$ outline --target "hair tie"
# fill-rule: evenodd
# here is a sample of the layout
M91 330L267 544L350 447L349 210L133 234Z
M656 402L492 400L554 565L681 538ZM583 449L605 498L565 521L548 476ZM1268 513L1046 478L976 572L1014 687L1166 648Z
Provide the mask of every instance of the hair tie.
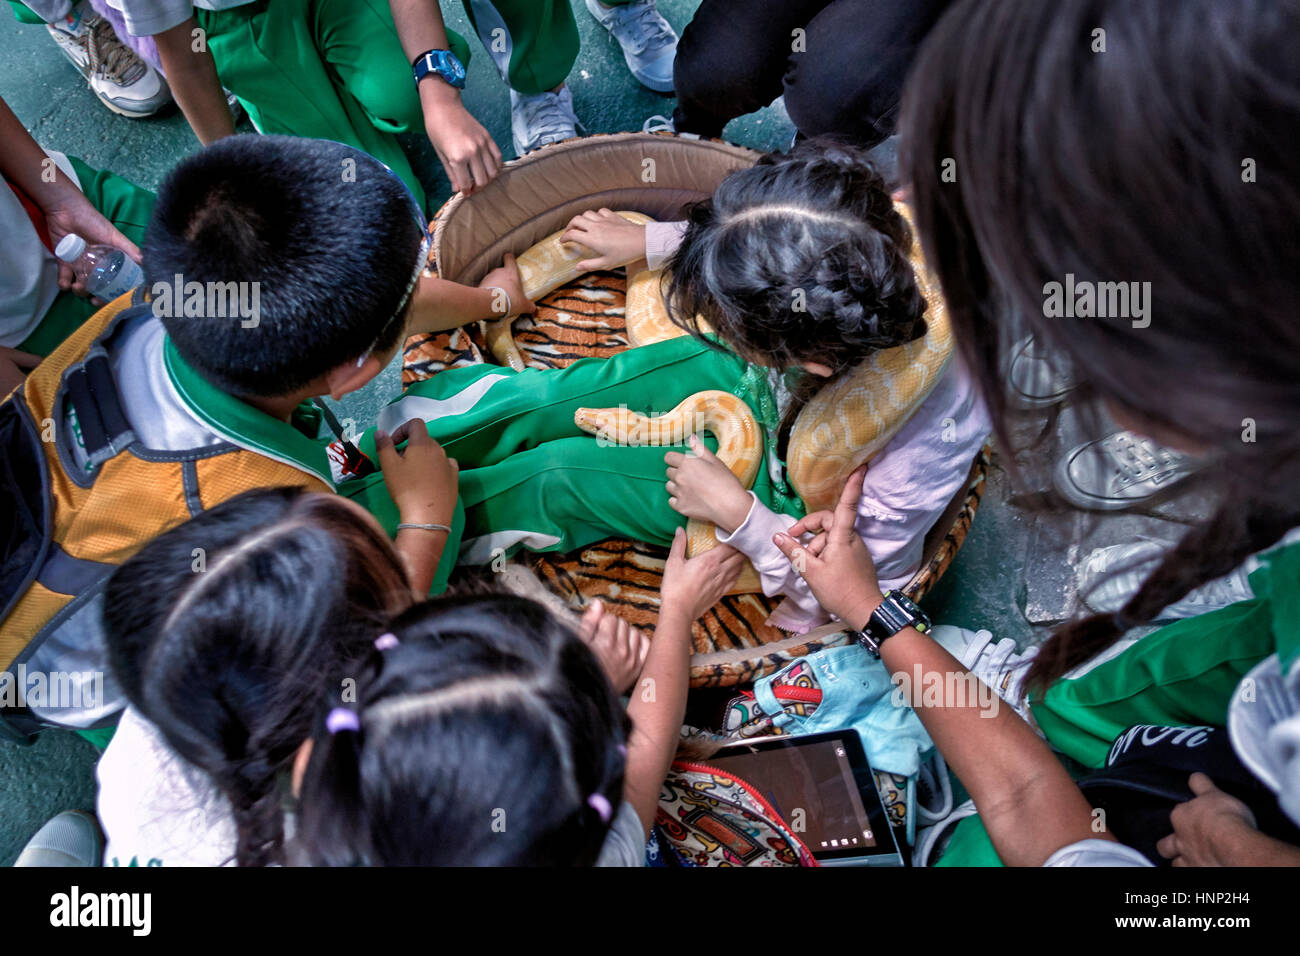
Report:
M379 651L387 651L399 646L399 640L393 633L387 632L375 639L374 644L375 649Z
M619 743L616 748L620 755L626 758L627 756L627 748L625 744Z
M358 732L360 728L359 716L356 712L344 707L335 707L328 713L325 724L327 731L331 734L335 734L341 731L349 731Z
M609 801L603 794L597 793L593 793L587 799L587 805L596 811L604 823L608 823L612 815L612 807Z

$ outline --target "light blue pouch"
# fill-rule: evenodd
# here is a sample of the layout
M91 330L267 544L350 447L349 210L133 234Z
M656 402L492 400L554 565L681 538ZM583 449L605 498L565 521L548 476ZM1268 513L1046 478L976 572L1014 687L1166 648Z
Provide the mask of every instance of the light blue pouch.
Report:
M873 770L907 778L906 792L908 843L914 842L915 814L915 782L921 762L934 746L914 711L902 701L883 663L856 643L822 650L755 682L754 699L782 734L798 735L852 729L857 732ZM801 716L782 706L771 686L785 671L802 664L812 668L823 698L810 715Z

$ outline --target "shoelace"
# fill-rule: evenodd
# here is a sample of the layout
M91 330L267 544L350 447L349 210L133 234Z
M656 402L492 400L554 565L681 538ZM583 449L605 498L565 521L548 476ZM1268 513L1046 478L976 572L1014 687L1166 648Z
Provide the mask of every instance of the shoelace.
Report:
M1161 471L1174 467L1178 460L1177 456L1165 449L1159 448L1147 439L1133 439L1127 436L1118 436L1109 443L1116 466L1122 473L1135 480L1141 481L1153 476Z
M88 54L91 73L101 75L122 85L128 85L139 79L146 69L142 60L115 35L111 23L97 15L85 22L85 32L81 40Z
M647 133L668 132L675 132L675 127L671 118L660 114L656 114L647 118L643 124L642 131Z
M614 17L622 31L626 31L639 42L632 45L632 53L638 56L653 45L664 45L672 41L673 35L667 30L654 5L648 0L635 0L637 1L614 9Z
M561 93L545 93L524 102L524 116L528 129L535 132L535 138L531 145L538 146L561 140L572 136L574 127L573 118L561 105Z

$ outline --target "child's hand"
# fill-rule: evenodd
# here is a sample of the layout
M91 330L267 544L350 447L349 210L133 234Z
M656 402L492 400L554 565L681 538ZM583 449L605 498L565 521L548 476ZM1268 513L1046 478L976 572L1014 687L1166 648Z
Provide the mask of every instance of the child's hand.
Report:
M689 633L689 625L715 605L735 583L745 566L745 557L736 549L720 544L701 555L686 559L686 533L680 526L676 531L661 583L661 619L666 615L678 616L685 625L684 632Z
M515 258L512 254L506 253L502 266L489 272L479 284L479 288L492 287L506 291L510 303L493 303L494 318L505 318L523 314L532 314L536 309L536 305L525 295Z
M855 525L866 468L863 464L849 476L835 512L823 511L810 514L791 527L788 532L774 535L773 541L791 562L795 570L808 584L822 606L851 627L861 629L882 599L874 563ZM817 535L805 548L798 539L807 532Z
M581 618L579 634L596 656L615 690L622 694L631 687L640 673L649 648L649 639L639 630L617 615L607 612L603 602L595 599Z
M455 459L448 457L440 445L430 437L423 421L417 418L404 422L391 436L379 429L375 434L375 443L385 484L403 522L450 524L454 514L458 493L458 465ZM395 445L405 440L408 444L400 453Z
M562 237L562 241L577 243L595 252L597 256L578 262L578 268L584 271L618 268L645 257L645 227L630 221L605 207L597 211L587 211L572 219Z
M711 522L728 535L746 521L753 501L730 469L711 451L697 435L691 435L688 440L693 455L671 452L665 455L668 480L666 484L670 506L679 513L691 518Z

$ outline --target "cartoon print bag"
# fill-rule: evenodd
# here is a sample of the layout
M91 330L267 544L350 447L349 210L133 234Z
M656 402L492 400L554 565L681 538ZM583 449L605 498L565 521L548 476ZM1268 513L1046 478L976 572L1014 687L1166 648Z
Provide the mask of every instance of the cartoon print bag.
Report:
M670 858L658 865L697 866L817 866L812 854L759 791L746 782L718 768L697 762L675 761L662 786L654 833L658 854Z

